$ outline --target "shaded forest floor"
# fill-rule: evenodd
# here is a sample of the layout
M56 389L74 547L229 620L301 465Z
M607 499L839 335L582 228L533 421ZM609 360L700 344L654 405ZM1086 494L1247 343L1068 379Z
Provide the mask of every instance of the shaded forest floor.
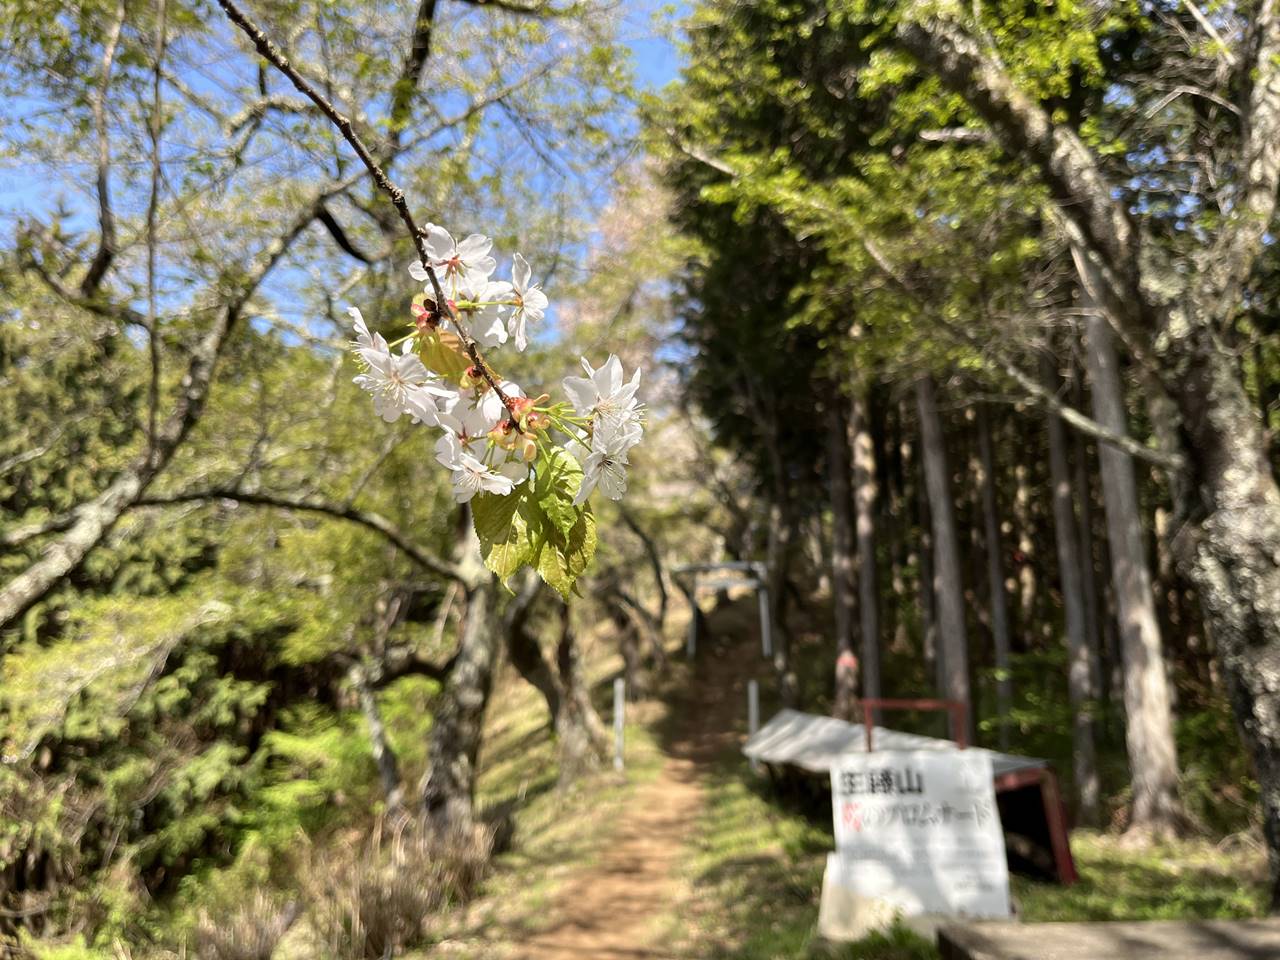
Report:
M482 803L515 809L517 829L513 849L501 857L480 898L440 922L432 956L542 960L645 958L810 958L909 960L937 957L932 945L903 927L845 948L825 947L814 938L824 858L832 844L829 817L775 797L765 778L752 776L738 750L746 728L746 681L755 676L765 692L772 687L769 664L760 657L752 600L718 608L710 617L712 637L703 639L695 666L678 659L647 700L628 705L626 774L601 771L564 790L556 784L555 750L533 691L513 685L510 698L498 697L480 783ZM1013 877L1013 894L1026 921L1243 917L1262 914L1265 862L1260 850L1248 845L1200 840L1156 847L1133 848L1116 835L1076 832L1072 843L1082 881L1070 888ZM607 694L621 663L602 634L587 652L603 717L608 718ZM798 632L797 651L822 640L819 629ZM684 624L670 624L673 649Z

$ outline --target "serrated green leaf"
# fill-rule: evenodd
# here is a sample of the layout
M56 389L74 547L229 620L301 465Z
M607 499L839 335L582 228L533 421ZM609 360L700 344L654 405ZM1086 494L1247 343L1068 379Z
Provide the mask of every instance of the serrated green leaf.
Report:
M545 513L540 514L543 518L543 535L535 550L535 567L542 579L567 601L578 579L588 568L594 555L597 543L595 518L589 507L585 506L577 511L577 519L566 535L559 530Z
M522 485L509 495L501 497L490 494L478 494L472 501L473 520L485 566L505 582L525 565L534 563L537 553L537 537L542 532L533 530L523 514L522 504L527 502L527 485Z
M581 511L572 501L578 492L583 476L583 471L575 458L561 448L556 447L538 461L534 493L535 498L552 523L563 536L567 537L579 519Z
M505 496L481 492L472 498L471 507L474 527L481 544L505 540L526 492L526 485L521 485Z

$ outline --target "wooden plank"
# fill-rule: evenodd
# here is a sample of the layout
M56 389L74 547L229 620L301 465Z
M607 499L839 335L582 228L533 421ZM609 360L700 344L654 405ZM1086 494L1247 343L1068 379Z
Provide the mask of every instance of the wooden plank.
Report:
M1230 921L1176 921L1024 924L1001 922L986 922L950 925L939 929L938 946L943 960L1122 960L1274 960L1280 956L1280 919Z

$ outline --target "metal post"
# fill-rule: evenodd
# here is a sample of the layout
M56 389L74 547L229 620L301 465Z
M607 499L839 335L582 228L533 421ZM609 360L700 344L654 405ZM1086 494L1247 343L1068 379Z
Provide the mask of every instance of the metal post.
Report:
M753 737L759 728L759 687L757 679L749 679L747 688L748 698L748 735ZM753 772L758 772L759 764L753 759L750 765Z
M686 647L686 654L688 659L692 660L696 654L697 631L699 612L697 601L698 575L694 572L689 593L689 600L691 608Z
M615 770L621 772L624 768L623 754L624 750L625 702L625 680L620 677L614 680L614 713L615 745L614 766Z
M769 597L769 589L763 580L759 583L757 591L759 606L759 613L761 633L762 653L765 658L772 657L773 652Z

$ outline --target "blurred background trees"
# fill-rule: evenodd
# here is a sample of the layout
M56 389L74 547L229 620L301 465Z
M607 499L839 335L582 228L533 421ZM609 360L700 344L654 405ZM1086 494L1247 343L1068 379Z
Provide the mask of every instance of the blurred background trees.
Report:
M492 830L414 834L395 848L376 845L382 823L418 812L446 728L469 727L449 797L469 804L492 669L509 660L557 731L565 781L599 763L605 745L584 662L601 636L618 649L632 694L655 690L685 607L666 567L689 559L766 561L777 628L776 700L848 715L857 696L938 695L965 700L977 742L1051 758L1068 777L1076 821L1157 837L1189 831L1277 830L1276 703L1264 688L1275 667L1274 512L1280 365L1266 179L1271 81L1253 72L1278 29L1262 8L983 5L976 10L805 0L690 4L681 77L655 96L634 90L627 10L609 2L258 3L251 8L307 77L348 112L424 218L521 247L546 279L555 324L508 374L523 384L559 379L579 354L613 353L645 370L646 442L634 452L634 495L601 511L598 564L569 609L532 583L497 592L471 568L467 527L417 431L371 418L344 351L351 303L386 334L408 321L410 247L392 210L327 122L254 56L210 3L8 3L0 79L6 101L0 243L0 734L0 929L7 935L168 946L217 931L200 916L263 916L267 933L334 891L296 888L300 862L377 887L370 864L444 863L425 911L473 889ZM1029 124L1086 166L1103 195L1076 189L1027 131ZM892 720L939 735L927 717Z

